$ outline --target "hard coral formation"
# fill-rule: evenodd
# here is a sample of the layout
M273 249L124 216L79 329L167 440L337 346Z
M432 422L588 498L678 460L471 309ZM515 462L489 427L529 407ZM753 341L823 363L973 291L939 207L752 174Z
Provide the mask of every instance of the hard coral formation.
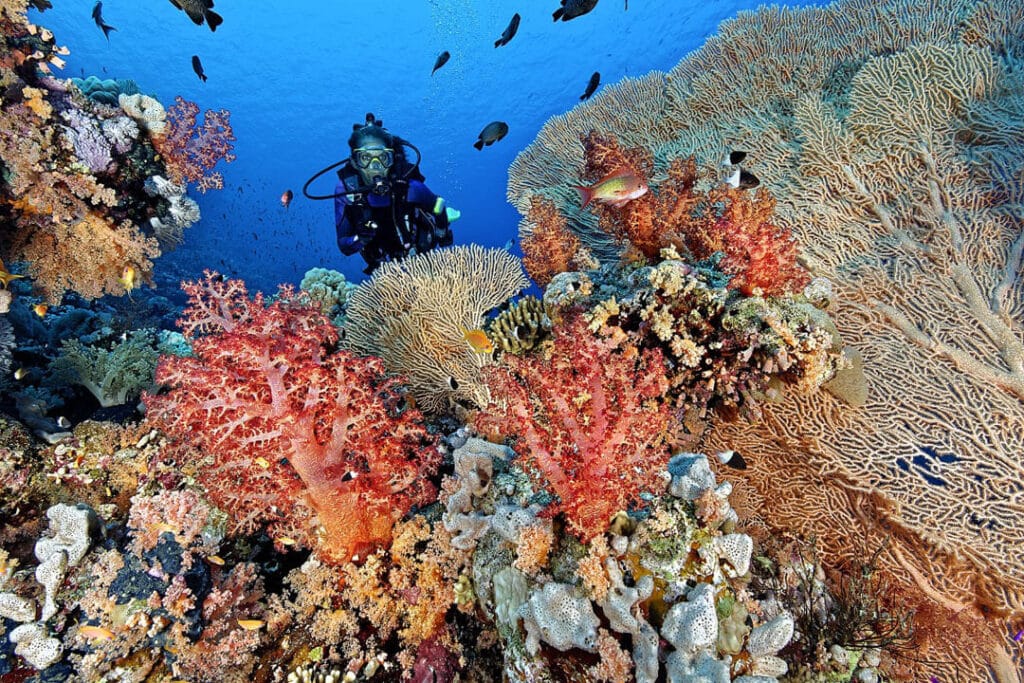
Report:
M208 272L206 279L183 286L191 301L180 323L193 344L193 357L162 357L157 368L157 381L171 387L165 394L144 396L148 421L198 450L186 452L182 467L197 468L201 459L213 454L213 462L198 468L197 476L209 492L212 500L232 513L232 529L251 533L266 523L279 544L296 543L315 548L322 557L341 562L390 542L392 525L412 506L430 502L433 491L427 479L440 458L415 409L404 408L397 379L385 377L381 360L329 349L339 340L337 330L318 312L285 287L269 306L260 293L250 300L243 283Z
M550 337L552 323L545 312L542 302L534 296L530 295L518 300L496 316L489 324L488 333L490 340L504 352L517 354L533 350L542 342Z

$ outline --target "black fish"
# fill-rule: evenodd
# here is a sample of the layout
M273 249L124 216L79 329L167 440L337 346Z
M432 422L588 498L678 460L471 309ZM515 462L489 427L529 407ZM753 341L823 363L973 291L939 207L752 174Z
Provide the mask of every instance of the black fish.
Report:
M449 61L450 57L450 53L448 51L444 51L440 53L435 62L432 70L431 75Z
M193 55L191 59L192 61L192 67L194 71L201 80L201 81L205 82L207 81L207 77L204 72L200 59L197 55Z
M723 162L723 166L732 169L725 180L726 184L736 189L751 189L756 187L760 184L760 180L752 173L743 168L739 165L746 159L747 155L746 151L731 151L727 160Z
M580 100L587 100L595 92L599 85L600 81L600 73L595 71L589 81L584 93L580 96Z
M477 140L473 145L477 150L482 150L485 145L490 145L497 141L501 140L507 134L509 129L507 123L500 121L495 121L486 125L479 135Z
M214 5L213 0L169 0L173 5L186 13L193 22L197 25L202 25L205 21L213 32L223 21L222 17L211 9Z
M743 151L731 151L729 157L729 164L734 165L742 163L746 159L747 153Z
M102 1L98 0L94 6L92 12L92 17L97 25L103 32L109 42L109 31L118 30L114 27L106 24L102 16Z
M743 470L747 469L747 464L741 455L737 452L733 450L728 451L724 451L717 454L719 461L724 464L739 470Z
M518 29L520 21L520 15L515 13L506 29L504 31L499 39L495 41L495 48L508 44L515 35Z
M599 0L561 0L561 7L553 13L553 18L556 22L560 20L565 21L581 16L590 12L596 5Z

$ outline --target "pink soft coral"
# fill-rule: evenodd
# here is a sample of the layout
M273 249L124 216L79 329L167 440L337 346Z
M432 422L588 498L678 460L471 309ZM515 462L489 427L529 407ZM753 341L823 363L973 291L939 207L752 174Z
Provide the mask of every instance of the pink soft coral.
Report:
M186 458L214 502L232 514L237 531L250 532L267 522L279 544L294 542L314 547L327 560L344 561L390 541L392 524L414 505L431 502L434 491L427 478L441 458L417 411L404 408L398 380L386 377L381 361L330 349L337 341L337 331L326 318L283 286L278 299L266 306L260 293L250 300L243 282L208 273L205 280L182 285L191 299L180 323L188 336L207 333L193 340L194 357L162 357L157 369L157 381L172 387L166 394L145 396L148 419L170 435L191 444Z
M663 358L658 350L639 351L634 347L594 337L582 319L576 319L560 330L549 358L504 356L504 365L485 369L485 378L493 396L500 397L474 418L474 426L487 434L519 436L519 452L527 464L540 472L560 500L555 509L564 512L572 529L586 541L605 531L612 515L637 499L642 491L660 488L657 477L667 454L666 442L675 424L670 410L661 400L668 388Z

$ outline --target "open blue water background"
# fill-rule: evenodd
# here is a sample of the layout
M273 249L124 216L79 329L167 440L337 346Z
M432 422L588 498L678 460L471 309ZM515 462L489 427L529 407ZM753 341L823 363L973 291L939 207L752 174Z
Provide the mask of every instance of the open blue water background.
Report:
M215 33L193 23L167 0L104 0L104 20L117 28L107 41L90 16L95 0L53 0L53 8L30 19L54 30L58 43L71 49L64 77L130 78L169 106L178 94L206 109L230 109L237 161L219 165L226 188L203 195L190 190L201 206L203 219L187 231L185 245L157 260L155 278L163 289L210 268L245 279L252 289L274 290L280 282L298 283L306 269L317 266L337 269L354 281L363 280L361 256L344 257L336 250L332 201L309 201L301 196L301 186L315 171L346 156L351 125L372 110L390 130L419 146L428 185L464 214L454 226L456 242L500 246L516 235L519 215L506 199L507 169L517 153L530 143L548 118L576 106L592 72L600 71L603 85L653 70L668 70L711 35L721 21L760 4L751 0L629 0L601 0L591 13L564 23L551 21L559 0L410 0L279 2L264 0L217 0L215 8L225 19ZM492 120L507 121L509 136L479 152L471 146L481 129ZM516 11L523 17L518 33L508 45L495 49L494 44ZM199 54L209 80L205 84L192 72L191 55ZM443 49L452 53L450 62L431 77L434 60ZM333 192L333 173L312 187L314 195ZM278 198L289 187L296 194L290 210L283 209Z

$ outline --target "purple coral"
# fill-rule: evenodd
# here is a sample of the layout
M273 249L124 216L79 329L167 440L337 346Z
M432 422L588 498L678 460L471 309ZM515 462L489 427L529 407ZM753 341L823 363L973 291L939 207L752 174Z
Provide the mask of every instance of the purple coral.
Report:
M77 109L72 109L62 114L69 125L65 127L65 134L73 146L78 159L93 173L101 173L107 171L113 161L111 145L101 131L99 122L82 111Z

